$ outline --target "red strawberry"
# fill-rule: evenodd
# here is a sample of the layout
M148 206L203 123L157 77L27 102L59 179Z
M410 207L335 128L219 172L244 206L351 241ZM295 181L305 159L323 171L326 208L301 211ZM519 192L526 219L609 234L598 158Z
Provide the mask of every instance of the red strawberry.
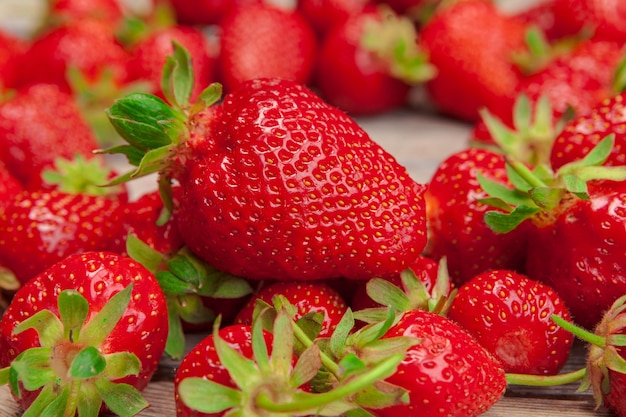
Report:
M364 115L381 113L407 104L411 85L419 84L432 77L434 72L417 46L415 39L417 35L413 22L394 13L388 9L382 8L367 8L354 14L336 26L323 38L317 63L315 83L321 94L328 102L353 115Z
M478 119L478 111L485 106L499 116L500 111L509 112L512 101L515 97L521 75L512 62L512 54L526 50L525 39L526 26L500 11L492 2L481 0L459 1L439 9L428 21L420 31L420 42L429 55L431 64L437 68L437 75L427 83L430 99L443 112L465 120L474 121Z
M549 41L555 41L563 38L567 36L572 36L577 34L580 28L574 28L569 25L561 18L563 16L557 14L556 5L559 0L543 0L538 2L534 2L528 6L514 13L514 17L525 25L532 25L539 28L546 36Z
M97 196L85 194L72 194L54 190L50 191L24 191L16 195L10 202L0 209L0 263L11 270L23 284L55 263L72 254L90 250L107 250L113 245L114 239L121 235L122 219L121 201L107 196Z
M171 0L170 2L176 16L178 23L185 25L218 25L225 16L234 9L262 3L264 0L232 0L228 1L216 0Z
M510 186L507 179L504 159L502 155L486 149L469 148L451 155L441 163L432 177L426 195L429 238L426 254L435 259L446 257L451 280L458 285L463 284L479 273L492 269L510 269L522 271L524 267L527 226L523 225L512 234L502 235L496 233L485 224L483 217L491 208L479 201L488 196L483 190L478 178L479 174L489 178L505 186Z
M343 24L346 19L353 15L359 14L367 5L373 3L369 0L301 0L297 2L297 9L310 23L318 35L320 39L324 39L326 36L335 26Z
M187 121L176 122L172 125L155 123L154 115L170 122L181 112L167 107L156 98L146 95L135 95L120 101L109 111L110 119L131 143L143 142L150 147L166 145L158 153L175 152L168 165L153 163L141 175L159 170L176 178L182 188L173 213L187 246L202 259L216 268L234 275L254 279L309 280L339 277L363 279L396 273L415 260L425 245L423 186L413 181L402 167L343 112L329 105L305 87L286 80L262 79L247 82L238 90L226 96L220 106L192 113ZM129 119L138 118L152 124L151 139L132 129L138 125L125 123ZM158 111L145 112L144 104L157 105ZM189 135L179 135L189 129Z
M596 38L616 41L622 44L626 39L626 6L621 0L555 0L554 5L555 13L561 21L560 25L564 27L568 28L569 32L577 32L585 28L591 30Z
M626 155L623 148L626 144L626 107L624 101L626 97L626 92L603 101L595 106L589 113L581 115L566 125L561 133L556 139L551 151L550 161L553 169L558 169L567 163L581 159L604 138L610 134L615 134L615 144L604 165L626 165Z
M41 174L44 169L51 168L57 158L71 159L76 155L91 157L93 152L99 145L93 132L81 114L72 97L61 91L56 85L38 84L19 91L16 95L0 104L0 160L4 161L11 173L21 182L31 188L38 188L42 182Z
M7 204L14 196L23 190L23 185L13 176L4 163L0 159L0 206Z
M14 35L14 34L4 30L0 30L0 91L5 88L14 86L15 78L18 71L17 60L18 62L20 56L28 50L30 42Z
M104 252L89 252L71 256L52 266L20 289L0 322L0 366L3 383L9 382L13 396L22 407L37 415L53 401L65 415L74 416L78 407L83 412L89 408L95 415L102 406L122 415L133 415L147 405L137 391L145 388L156 369L163 351L168 328L165 299L154 276L133 260L116 254Z
M201 91L214 81L215 74L215 58L208 41L200 29L184 26L169 26L151 33L133 45L131 49L131 57L128 62L128 76L130 81L147 81L151 83L150 92L162 96L161 83L162 72L167 56L171 55L173 51L172 41L176 41L186 48L192 56L195 82L192 97L194 102Z
M316 60L317 48L317 39L309 23L296 11L289 11L267 4L258 4L236 9L223 19L220 25L220 77L227 91L231 91L239 87L244 81L259 78L282 78L304 85L310 81Z
M381 340L392 337L405 336L416 338L421 341L410 348L394 374L385 380L408 390L410 399L408 404L389 407L373 411L377 417L389 417L402 415L455 416L476 416L488 410L502 395L506 387L505 374L500 364L464 330L449 319L430 312L415 310L403 315Z
M515 272L504 270L493 270L476 276L461 287L452 302L448 317L473 335L480 344L500 361L505 371L511 373L546 375L554 375L560 371L568 358L574 337L553 322L551 317L555 314L566 320L570 320L570 315L564 302L552 288Z
M347 308L346 303L338 293L330 287L322 283L316 282L276 282L262 288L252 296L235 317L235 323L251 325L253 320L254 312L258 300L273 306L273 298L277 295L282 295L291 304L297 308L296 319L310 313L321 314L322 326L318 337L325 337L331 334L345 313Z
M77 81L68 79L69 70L78 72L71 77L81 76L89 84L93 84L106 78L110 79L117 85L123 85L126 80L126 62L128 58L128 54L116 39L110 25L105 22L95 19L81 19L67 22L63 25L55 27L44 33L34 40L29 48L19 60L20 69L15 85L22 86L37 83L48 83L57 85L67 92L72 91L71 83Z
M47 25L53 25L72 20L93 19L108 23L115 29L121 22L124 16L120 2L117 0L52 0L50 2L47 19Z

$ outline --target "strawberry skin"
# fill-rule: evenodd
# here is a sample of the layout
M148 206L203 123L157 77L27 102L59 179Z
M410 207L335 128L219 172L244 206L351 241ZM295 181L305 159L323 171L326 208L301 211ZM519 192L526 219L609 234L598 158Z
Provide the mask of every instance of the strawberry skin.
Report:
M196 146L196 156L187 160L180 180L182 191L174 215L188 247L211 265L234 275L254 279L305 280L345 277L353 279L365 279L399 272L418 258L426 242L425 215L423 193L425 187L412 180L404 167L378 145L346 114L326 103L305 87L285 80L266 80L249 81L240 90L225 97L218 120L200 119L191 123L195 126L189 146Z
M484 221L484 214L492 208L477 200L487 197L477 178L479 173L504 185L508 184L503 156L489 150L469 147L450 156L439 165L430 182L426 195L429 238L426 254L435 259L446 256L451 280L458 285L465 283L479 273L491 269L511 269L519 271L523 270L525 261L526 229L530 226L523 224L510 234L498 234L492 231Z
M392 417L400 415L455 416L476 417L491 407L502 395L506 387L505 374L499 363L465 331L449 319L430 312L415 310L404 314L397 324L388 331L383 338L398 336L414 337L422 341L409 349L404 359L393 376L389 377L386 381L403 387L409 391L410 400L408 404L389 407L373 412L379 417Z
M121 235L122 220L121 202L118 200L103 196L78 195L68 194L54 191L24 191L18 194L4 207L0 209L0 263L9 268L23 284L55 263L72 254L88 250L105 250L111 247L114 239Z
M574 336L552 321L551 316L555 314L566 320L570 320L570 314L562 299L552 288L515 272L504 270L492 270L478 275L461 287L454 299L448 317L472 334L478 342L501 362L506 372L523 374L554 375L560 371L568 358Z
M235 317L235 323L252 325L255 306L258 299L273 306L273 298L278 295L282 295L286 300L297 308L296 320L309 313L318 313L323 315L322 326L319 337L326 337L331 334L347 310L347 305L340 295L333 289L327 285L319 282L276 282L262 288L252 296Z
M584 327L591 329L599 322L603 314L617 298L626 293L626 277L624 273L624 261L622 248L626 245L623 225L626 220L626 182L600 181L588 184L589 192L589 200L565 198L554 213L532 219L535 226L529 233L526 270L529 277L548 284L563 298L571 313L574 321Z
M106 252L87 252L82 254L73 255L54 265L20 288L0 322L0 368L8 366L21 352L41 344L36 332L30 329L17 334L13 333L16 326L39 311L47 309L60 318L56 299L60 292L67 289L77 290L85 297L89 305L88 321L99 312L112 296L132 284L133 286L131 299L120 320L113 329L97 347L102 354L109 354L117 352L129 352L135 354L142 364L139 374L128 376L119 381L130 384L141 390L146 387L151 377L156 370L163 351L168 330L165 298L154 276L138 263L129 258ZM21 390L22 395L16 398L21 407L28 408L38 392Z

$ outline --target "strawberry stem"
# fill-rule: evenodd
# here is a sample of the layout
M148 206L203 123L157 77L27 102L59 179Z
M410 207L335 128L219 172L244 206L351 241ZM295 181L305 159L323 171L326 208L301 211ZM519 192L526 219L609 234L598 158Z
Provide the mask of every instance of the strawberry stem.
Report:
M514 373L506 374L507 383L511 385L536 386L544 386L542 387L563 385L580 381L586 374L586 368L581 368L581 369L563 374L543 376L543 375L516 374Z
M601 348L606 348L606 339L603 337L590 332L572 323L567 321L560 317L556 315L552 315L551 318L556 324L573 334L575 336L584 341Z
M320 350L320 355L323 366L330 372L338 379L339 379L341 375L341 371L338 364L334 361L326 354ZM312 345L313 345L313 341L309 338L296 322L292 322L293 324L294 334L298 341L304 345L306 349Z
M256 405L260 408L271 412L284 413L295 412L310 409L317 409L323 406L350 396L364 389L378 381L380 381L392 375L404 357L403 355L392 355L379 363L377 366L343 385L339 385L334 389L325 393L313 394L308 395L299 400L286 403L275 403L268 394L263 392L259 394L256 400Z

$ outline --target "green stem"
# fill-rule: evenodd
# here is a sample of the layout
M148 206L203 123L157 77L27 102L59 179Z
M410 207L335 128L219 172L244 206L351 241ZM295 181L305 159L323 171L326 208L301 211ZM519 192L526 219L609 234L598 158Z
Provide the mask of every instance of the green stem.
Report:
M74 417L76 414L77 407L80 394L80 389L81 381L74 379L70 383L68 399L65 410L64 417Z
M533 173L531 169L527 167L524 163L513 159L509 157L506 157L506 161L515 171L519 175L530 185L534 188L543 187L548 186L542 181Z
M590 343L601 348L606 348L606 339L603 337L590 332L564 319L557 315L552 315L551 318L555 323L583 341Z
M273 401L267 393L260 393L256 400L256 405L260 408L267 411L279 413L285 413L301 411L312 409L318 409L333 402L346 398L390 376L396 371L398 364L403 360L403 355L392 355L380 363L374 368L353 379L345 384L327 392L316 394L312 394L301 400L284 403L277 403Z
M340 380L341 372L339 365L331 358L326 354L320 350L320 356L323 366L330 372L338 379ZM292 321L293 324L294 334L298 341L299 341L308 348L313 344L313 342L296 323Z
M582 368L572 372L555 375L543 376L539 375L517 374L511 373L506 375L507 383L511 385L536 386L555 386L567 384L579 381L586 375L586 368Z

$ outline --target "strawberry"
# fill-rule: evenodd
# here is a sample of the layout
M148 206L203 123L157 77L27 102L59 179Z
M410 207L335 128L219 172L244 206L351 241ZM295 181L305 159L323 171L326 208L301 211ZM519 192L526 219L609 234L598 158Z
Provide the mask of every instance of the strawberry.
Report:
M131 54L127 67L129 81L143 80L151 83L150 92L162 96L160 84L161 80L162 70L168 56L173 53L172 41L176 41L186 48L192 56L194 73L194 90L191 98L195 100L201 91L214 81L215 61L214 52L211 52L211 46L202 31L197 28L177 25L168 27L154 31L134 44L130 50Z
M50 27L68 21L86 19L93 19L108 23L115 29L121 22L124 16L121 4L118 0L51 0L49 6L46 24Z
M605 162L605 165L626 165L626 159L623 148L626 143L626 135L623 130L626 125L625 103L626 93L622 93L606 99L594 106L591 111L576 118L566 125L561 133L556 139L551 150L550 161L553 169L558 169L568 163L581 159L603 139L610 134L614 134L615 143L610 154Z
M290 11L267 4L255 4L233 10L220 23L220 46L219 69L220 79L223 83L226 91L232 91L241 85L244 81L257 78L282 78L301 84L306 84L311 80L318 47L315 34L309 23L296 11Z
M54 190L23 191L19 193L3 207L0 208L0 263L12 271L21 282L25 283L33 277L55 263L72 254L90 250L106 250L113 247L116 238L120 236L122 225L122 206L125 201L110 196L81 193L77 194Z
M361 13L372 1L368 0L301 0L297 2L297 10L307 19L318 35L319 39L324 39L326 36L335 26L343 24L346 19L353 15Z
M0 321L0 382L9 384L13 395L17 402L32 415L43 415L55 408L57 414L74 416L79 409L81 415L96 416L101 408L107 408L121 416L132 416L148 405L137 391L143 390L156 370L164 348L167 331L167 316L164 297L154 276L133 260L113 253L103 252L89 252L68 257L46 270L20 289Z
M109 78L114 84L123 85L126 80L126 62L129 54L117 40L109 24L96 19L81 19L68 21L64 24L50 29L33 40L31 46L19 59L20 70L14 84L21 86L37 83L48 83L57 85L67 92L72 91L70 76L74 78L81 77L90 84Z
M72 159L76 155L91 157L93 151L99 147L96 137L79 110L72 97L54 85L37 84L18 91L14 96L0 103L0 158L19 181L29 188L37 188L41 186L42 180L41 175L44 170L53 166L56 158Z
M460 285L466 282L479 273L492 269L510 269L522 272L524 267L527 226L523 224L511 234L504 235L496 233L485 224L483 216L491 208L479 201L487 196L478 180L480 175L488 177L505 187L509 187L503 156L487 149L469 148L450 155L441 163L431 178L428 189L425 195L426 201L429 232L429 239L425 254L435 259L446 256L450 277L453 283Z
M613 136L609 135L587 154L584 159L565 164L556 173L541 165L534 168L510 159L510 171L516 186L515 193L505 192L485 179L481 184L492 197L489 201L499 210L485 213L485 220L493 230L503 233L514 229L521 222L528 226L528 219L533 226L528 230L526 274L531 278L549 285L562 297L576 322L586 327L594 326L614 301L626 291L626 279L621 272L623 263L618 249L625 239L622 230L626 169L622 167L609 167L601 165L610 155L613 144Z
M488 410L502 395L506 387L505 374L499 362L481 346L465 331L449 319L427 311L414 310L404 314L392 328L388 330L381 340L393 337L408 336L419 339L420 343L416 344L408 349L407 353L394 374L385 380L391 383L407 389L410 399L409 403L375 410L374 414L379 417L389 417L403 415L456 416L476 416Z
M206 108L206 103L198 103L185 115L183 108L170 108L158 98L144 94L132 95L119 101L109 110L110 120L127 140L146 149L151 148L136 173L128 173L113 183L157 171L162 173L161 184L166 186L170 177L181 185L181 192L174 202L174 215L187 247L199 257L219 270L248 279L311 280L340 277L362 279L396 273L414 261L425 245L423 186L412 180L404 167L378 145L351 119L338 109L327 104L306 87L286 80L260 79L247 82L240 89L225 96L221 105ZM201 95L208 103L219 98L219 88L213 85ZM146 125L126 122L136 118L146 121ZM150 136L144 136L143 126L150 126ZM160 155L169 158L160 162L151 159ZM116 152L130 150L123 146L112 150ZM186 83L174 83L175 87L190 86ZM186 97L182 91L170 97ZM145 105L155 106L149 113Z
M30 46L30 42L16 36L12 33L5 30L0 30L0 91L5 88L13 86L15 77L18 71L17 62L19 58Z
M21 191L23 190L23 186L12 174L8 169L6 165L0 160L0 206L7 204L10 199Z
M254 311L259 301L272 306L274 296L281 295L297 308L296 319L310 313L322 315L322 327L318 337L330 336L345 313L347 307L346 303L340 295L330 287L322 283L316 282L276 282L262 288L252 296L235 317L235 323L251 325L253 320Z
M508 111L516 93L521 74L514 65L511 54L526 51L525 36L526 26L500 11L492 2L481 0L457 1L446 7L439 8L420 30L420 41L429 56L430 63L436 67L437 75L426 84L431 102L442 112L467 121L477 121L480 108L486 107L499 116L499 111Z
M317 61L315 84L324 99L352 115L369 115L381 113L407 104L411 86L422 83L433 76L433 68L427 64L425 56L420 50L415 41L417 35L413 23L409 20L393 13L390 9L384 7L376 8L370 7L353 14L343 22L336 25L323 39Z
M491 270L477 275L461 287L452 302L448 317L466 330L486 349L499 360L506 372L523 374L552 375L557 374L566 363L573 341L573 336L552 321L552 315L557 315L565 320L570 320L570 315L564 302L554 290L546 285L514 272L505 270Z
M560 25L566 28L571 32L576 32L586 28L593 32L596 38L616 41L622 44L626 39L626 7L623 2L616 0L605 1L593 0L554 0L554 7L555 13L561 21Z
M539 28L545 35L548 41L556 41L569 36L574 36L579 32L579 28L573 28L565 22L561 17L563 15L557 15L556 6L559 0L544 0L530 4L515 12L513 16L525 25L532 25Z
M175 14L177 22L183 25L199 25L203 26L212 25L219 25L222 19L234 9L247 6L263 3L263 0L232 0L228 1L214 0L170 0L171 6Z

